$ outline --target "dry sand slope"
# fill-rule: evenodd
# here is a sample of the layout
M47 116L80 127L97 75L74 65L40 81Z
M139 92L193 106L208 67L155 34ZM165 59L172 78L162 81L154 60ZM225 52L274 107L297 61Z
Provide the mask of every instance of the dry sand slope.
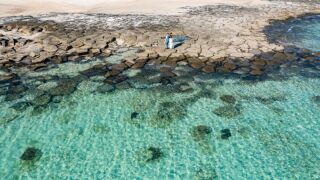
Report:
M42 13L53 12L88 12L92 13L96 12L101 13L110 13L125 14L129 13L140 14L176 14L184 11L181 7L191 6L211 5L220 4L239 5L248 6L255 5L268 4L268 1L254 0L185 0L118 0L9 0L11 1L4 0L0 0L0 16L22 15L26 15Z

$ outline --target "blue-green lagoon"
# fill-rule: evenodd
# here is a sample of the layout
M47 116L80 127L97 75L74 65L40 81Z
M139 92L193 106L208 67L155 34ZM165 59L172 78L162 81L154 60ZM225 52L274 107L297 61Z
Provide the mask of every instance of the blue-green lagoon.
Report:
M53 64L43 70L35 71L22 67L11 69L18 77L11 81L0 83L0 179L177 179L196 179L200 180L213 179L320 179L320 141L320 65L317 59L311 61L301 58L284 64L260 77L235 74L204 73L193 69L182 63L173 68L162 65L147 64L141 69L128 69L111 79L105 78L107 64L117 66L123 58L136 53L136 49L121 49L113 56L106 58L94 58L84 59L79 62L69 62L61 64ZM8 73L1 69L0 74Z
M263 80L250 81L235 77L229 77L197 72L185 66L178 66L174 72L184 78L177 78L170 83L156 83L152 79L160 76L147 70L143 74L139 69L128 73L130 86L122 85L114 89L104 87L104 77L99 75L88 78L82 77L80 72L107 61L116 62L121 56L115 56L105 59L95 59L80 63L69 63L61 64L44 71L25 74L17 86L24 86L25 93L15 100L8 101L8 94L1 95L0 160L0 179L216 179L316 179L320 178L319 163L320 135L319 130L320 108L319 95L320 79L302 75L293 68L287 67ZM68 78L68 84L76 83L75 89L65 95L49 96L50 101L42 96L52 93L52 89L59 89L60 80ZM29 161L20 160L27 147L37 149L28 153L37 157ZM25 73L22 68L17 73Z

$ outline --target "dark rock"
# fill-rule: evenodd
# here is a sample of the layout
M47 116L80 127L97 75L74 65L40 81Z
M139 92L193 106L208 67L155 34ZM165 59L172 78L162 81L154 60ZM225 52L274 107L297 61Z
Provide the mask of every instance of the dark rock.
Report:
M229 95L223 95L219 97L221 98L220 99L225 102L229 104L235 104L236 100L233 96Z
M139 113L137 112L133 112L131 115L131 119L135 119L138 118Z
M191 132L192 137L197 141L205 139L212 131L212 128L208 126L203 125L199 125L195 127L194 126Z
M40 159L42 155L42 151L39 149L32 147L28 147L23 153L20 157L21 160L26 161L31 161L38 160Z
M216 109L214 111L215 114L221 117L232 118L239 115L240 114L240 110L237 108L233 106L229 105L225 106L223 106Z
M222 129L221 132L221 138L224 139L229 139L227 138L231 137L231 133L230 129Z
M86 76L89 77L101 75L107 72L108 70L107 66L100 64L102 65L96 65L89 69L85 70L79 73Z
M114 85L108 84L104 84L98 87L97 88L97 92L101 93L112 92L116 89L115 88Z
M70 79L60 79L57 86L53 88L48 91L52 96L59 96L68 95L74 92L76 88L77 84L76 82Z

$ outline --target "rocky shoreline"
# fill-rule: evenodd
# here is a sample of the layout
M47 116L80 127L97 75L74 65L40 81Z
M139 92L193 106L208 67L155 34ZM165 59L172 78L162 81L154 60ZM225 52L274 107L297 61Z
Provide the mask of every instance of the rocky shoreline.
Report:
M310 64L314 63L318 55L307 50L270 43L263 30L270 21L269 19L284 19L297 16L307 12L316 12L315 4L293 4L275 8L271 6L253 7L242 7L222 5L214 6L204 6L196 8L191 8L185 16L155 16L131 15L83 14L60 14L54 13L35 16L22 16L1 18L0 23L0 67L2 71L0 75L0 82L7 82L17 77L11 72L11 68L28 67L32 72L44 69L50 64L58 64L70 61L78 61L95 57L108 57L121 48L134 48L139 49L137 53L123 59L120 64L106 66L106 79L116 76L128 69L137 69L142 68L146 65L161 65L168 66L167 71L179 65L186 65L206 73L234 73L243 77L250 76L261 76L279 67L284 63L296 61L301 58L309 60ZM169 31L181 35L189 37L188 41L176 49L168 50L164 48L164 34ZM284 7L287 11L281 11Z

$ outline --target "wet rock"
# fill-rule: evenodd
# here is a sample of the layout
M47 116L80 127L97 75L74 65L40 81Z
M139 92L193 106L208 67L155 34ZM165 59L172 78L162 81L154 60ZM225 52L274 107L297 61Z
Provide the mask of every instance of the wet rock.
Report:
M38 160L40 159L42 155L42 151L39 149L32 147L28 147L23 153L20 157L21 160L24 161L31 161Z
M225 106L223 106L216 109L214 111L215 114L221 117L232 118L239 115L240 114L240 110L236 107L229 105Z
M96 76L104 74L107 70L108 72L108 70L107 66L102 64L97 64L99 65L96 65L89 69L85 70L79 73L83 75L84 75L88 77Z
M40 71L45 69L48 65L44 63L40 63L38 64L33 64L30 66L30 70L35 71Z
M221 139L229 139L227 138L231 137L231 133L230 129L222 129L221 132Z
M200 69L205 66L205 63L204 63L199 60L198 62L193 62L189 65L193 68L196 69Z
M135 119L138 118L139 114L138 112L133 112L131 115L131 119Z
M278 52L273 55L273 60L277 62L283 62L287 60L287 56L284 54L286 53Z
M74 92L75 90L77 85L76 82L70 79L60 79L57 86L53 88L48 91L52 96L59 96L68 95Z
M254 68L251 72L250 70L250 74L254 76L258 76L263 75L263 71L255 69Z
M208 126L204 125L199 125L197 126L192 128L191 133L192 137L197 141L203 140L204 139L209 136L210 133L211 135L212 129L212 128Z
M233 96L229 95L224 95L220 96L220 99L224 102L228 103L229 104L235 104L236 100Z
M97 92L101 93L105 93L112 92L116 89L115 88L113 85L109 84L104 84L102 85L97 88Z
M115 85L122 82L126 81L126 80L129 78L123 75L119 75L117 76L110 77L104 80L104 82L112 85Z
M116 85L116 89L122 89L122 90L126 89L130 89L131 87L131 85L126 81L122 81L124 82L121 82L117 84Z
M130 67L134 69L139 69L143 67L144 67L145 63L146 62L141 61L140 62L136 62L135 64Z
M34 98L31 102L32 104L36 106L40 106L47 105L51 100L51 96L48 94L45 94L41 95L37 97Z
M113 69L112 70L107 72L105 75L106 78L112 77L116 76L121 73L119 70Z
M238 67L233 63L229 62L225 62L227 63L224 63L223 67L225 72L229 72L234 70Z
M111 66L112 71L113 70L122 71L128 68L128 67L125 63L121 63L119 64L118 64Z
M17 77L14 73L7 73L9 74L1 75L0 76L0 84L5 83L7 83L11 81Z
M215 65L207 65L201 69L203 72L207 73L211 73L215 72Z

